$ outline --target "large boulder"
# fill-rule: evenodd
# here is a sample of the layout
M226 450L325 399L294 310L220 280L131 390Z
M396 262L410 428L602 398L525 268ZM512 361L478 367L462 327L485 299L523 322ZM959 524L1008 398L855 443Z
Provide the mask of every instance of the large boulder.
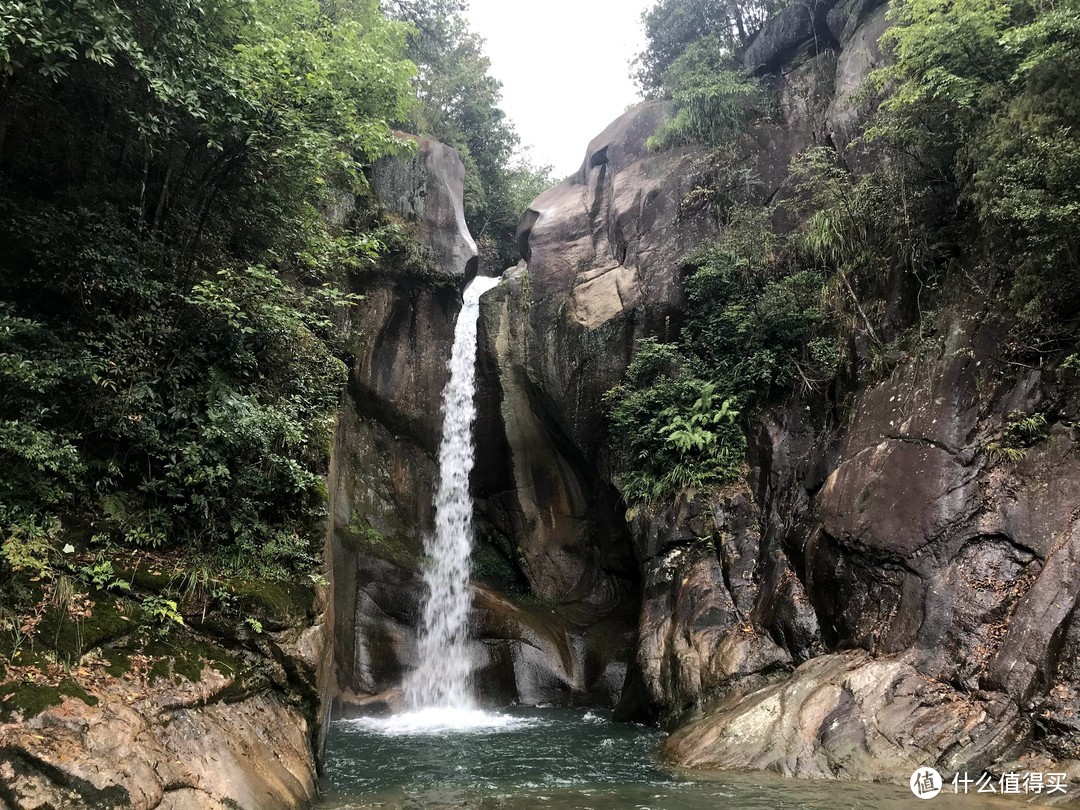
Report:
M372 189L383 208L411 225L411 233L418 242L429 250L436 274L457 277L470 277L475 274L478 255L476 245L465 221L464 198L465 168L456 150L439 142L412 135L398 134L402 138L416 144L411 156L396 155L382 158L373 165L370 178Z
M861 0L858 11L843 20L843 27L838 33L845 43L838 55L831 103L828 110L828 129L831 140L837 148L842 149L854 138L868 113L867 79L874 70L884 65L884 58L878 42L888 25L887 8L883 5L867 11L866 6L874 5L868 0Z
M799 55L812 54L833 48L837 44L828 25L828 16L838 0L808 0L808 2L793 3L768 19L743 53L743 63L746 68L760 75L777 72L784 67L788 67Z
M757 526L757 509L746 489L714 496L680 496L672 507L662 510L634 509L631 523L645 567L644 597L639 626L637 662L654 712L669 723L710 695L758 686L816 653L819 634L816 617L798 579L783 554L770 554Z
M664 754L682 765L711 768L750 768L774 771L789 776L906 782L917 767L932 763L951 773L964 770L977 776L985 768L1020 751L1032 724L1004 695L967 695L921 674L904 659L876 659L861 650L818 657L806 663L781 682L743 695L733 694L710 707L707 714L682 726L665 741Z

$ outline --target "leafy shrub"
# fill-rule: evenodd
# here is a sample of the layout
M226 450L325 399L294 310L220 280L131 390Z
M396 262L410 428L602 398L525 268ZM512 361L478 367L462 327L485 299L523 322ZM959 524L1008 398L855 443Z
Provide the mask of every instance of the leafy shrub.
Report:
M1074 5L1022 0L1005 3L994 0L904 0L891 6L893 24L881 40L893 59L873 77L879 87L891 90L869 135L926 166L938 184L947 184L960 204L956 229L974 230L978 273L986 288L1003 288L999 307L1016 323L1011 347L1018 355L1035 357L1067 349L1076 339L1080 292L1073 282L1078 268L1074 221L1080 209L1080 151L1075 133L1080 123L1080 102L1075 91L1080 75L1080 15Z
M359 229L362 217L333 228L321 212L347 193L365 207L364 165L403 146L390 127L410 114L414 67L405 57L407 26L387 20L376 1L259 0L235 5L188 0L179 3L86 1L73 4L19 3L0 13L0 67L4 112L0 136L0 523L8 567L27 569L29 555L45 564L66 530L137 547L174 548L268 577L304 576L317 552L330 430L346 374L336 312L357 300L346 287L351 272L373 267L387 249L378 234Z
M670 87L667 78L672 65L694 44L704 39L712 39L730 58L748 45L770 14L788 4L787 0L727 0L721 3L714 0L659 0L641 15L647 46L634 60L634 77L645 95Z
M673 63L665 76L665 86L673 98L675 114L662 124L648 142L649 148L658 149L695 143L719 144L732 139L742 128L747 119L764 98L764 88L752 75L734 66L730 52L717 37L706 37L693 43Z
M1029 415L1017 410L1009 415L1001 436L998 440L989 442L986 447L987 454L991 462L1003 462L1010 463L1018 461L1026 456L1027 450L1048 436L1049 424L1044 414L1038 413Z
M652 502L678 491L719 486L737 479L742 474L746 445L744 425L756 407L794 381L815 387L833 376L840 356L829 337L830 313L822 306L823 276L813 271L787 267L776 236L769 231L764 213L742 210L734 215L734 224L720 241L705 246L688 259L691 273L687 281L688 315L679 342L665 344L648 337L639 341L623 382L607 395L619 485L628 502Z

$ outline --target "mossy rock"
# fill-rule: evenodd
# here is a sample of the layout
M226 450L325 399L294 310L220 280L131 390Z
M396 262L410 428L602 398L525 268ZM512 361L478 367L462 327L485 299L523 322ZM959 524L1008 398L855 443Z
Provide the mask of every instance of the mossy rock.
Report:
M169 590L176 582L178 575L175 571L168 573L154 573L141 567L133 569L121 569L120 575L131 582L133 586L152 593L161 594Z
M178 684L183 678L192 683L200 682L205 665L211 667L227 678L235 678L242 668L241 662L231 653L224 649L191 636L178 635L172 638L155 640L145 647L142 653L156 660L150 671L151 682L157 678L167 678Z
M75 697L89 706L97 706L98 699L88 693L77 683L69 679L65 679L55 686L26 683L7 683L0 686L0 716L7 716L16 711L25 719L33 717L50 708L61 704L66 697Z
M315 604L314 584L293 582L281 582L252 579L229 581L227 588L237 600L236 606L243 617L256 619L267 629L282 629L304 623L312 616Z
M72 620L65 611L51 606L46 612L36 635L35 643L53 650L60 660L77 660L86 652L107 643L129 636L137 630L139 623L139 610L133 603L122 601L108 592L94 591L88 595L94 603L89 617Z
M384 533L373 527L368 519L355 513L348 526L336 530L336 537L341 546L348 551L389 561L408 569L418 569L423 553L423 545L402 530Z

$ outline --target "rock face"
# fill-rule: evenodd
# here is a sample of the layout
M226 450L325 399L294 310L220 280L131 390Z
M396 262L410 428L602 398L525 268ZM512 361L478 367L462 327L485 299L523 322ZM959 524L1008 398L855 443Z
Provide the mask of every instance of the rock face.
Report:
M765 430L758 447L758 476L802 490L785 509L768 508L777 491L766 489L762 518L777 542L769 554L787 554L803 573L801 580L821 629L816 644L832 652L816 656L792 655L802 666L765 684L728 690L668 740L666 753L678 761L699 766L767 768L794 775L905 780L915 765L933 764L944 772L989 770L1033 749L1064 760L1076 757L1076 688L1066 641L1075 622L1080 588L1075 570L1080 467L1065 460L1073 444L1066 431L1056 431L1009 469L995 463L984 450L1014 410L1046 408L1037 378L1010 379L992 357L997 347L991 331L970 314L951 312L940 324L937 350L905 361L886 379L862 392L850 426L841 431L820 433L817 440L824 476L803 479L783 462L791 436L783 429ZM979 391L980 378L999 382Z
M476 273L477 248L466 224L463 204L465 177L464 166L455 150L436 141L409 135L400 135L416 144L412 158L392 156L376 162L371 173L372 186L385 209L410 223L412 235L431 252L434 266L440 274L472 276Z
M79 684L78 691L41 710L4 706L0 731L0 806L28 810L95 807L129 807L138 810L180 810L240 808L247 810L292 810L309 806L318 796L316 764L320 725L318 684L327 646L321 613L274 616L255 611L267 629L257 636L247 631L225 643L219 636L173 638L152 656L133 652L121 659L126 672L107 674L94 654L69 672L67 681Z
M482 303L480 359L481 413L501 426L475 482L489 520L518 547L519 563L533 590L595 616L641 597L636 648L620 707L622 716L655 717L673 731L664 753L678 763L699 767L765 768L792 775L906 781L915 765L934 764L944 772L995 770L1022 755L1037 754L1065 769L1080 753L1080 690L1076 654L1080 649L1080 465L1075 458L1076 403L1036 370L1021 374L1001 361L1000 335L976 298L942 311L917 352L893 358L891 371L849 381L848 414L826 396L793 397L762 415L749 434L748 480L723 492L686 493L673 504L625 512L606 456L604 393L620 380L639 336L677 336L684 306L680 258L718 229L711 217L687 204L703 151L648 152L644 144L668 110L651 101L627 112L591 143L580 171L534 200L518 231L524 261ZM870 111L858 91L882 58L876 42L888 24L884 6L876 0L795 5L769 23L745 54L745 63L772 84L779 100L779 117L756 124L743 157L760 180L762 200L790 193L790 159L811 145L832 145L856 168L866 156L848 148ZM1047 415L1049 433L1020 458L1005 462L995 450L1014 412ZM902 289L889 300L894 330L906 326Z
M465 226L462 204L464 169L454 150L421 138L413 158L388 158L373 167L372 189L430 259L425 265L354 279L354 290L365 297L346 326L354 359L347 401L339 421L329 484L332 518L327 546L334 598L333 627L335 674L329 691L344 714L394 706L403 677L416 665L415 646L423 589L419 572L425 534L433 530L438 448L442 429L441 400L463 284L476 272L476 248ZM477 580L473 587L472 646L478 690L490 704L587 702L612 705L618 700L632 647L635 601L616 628L608 621L609 609L568 616L549 607L513 599ZM484 544L474 555L479 563L495 561L500 586L516 585L514 565L505 552ZM481 413L475 439L482 448L504 448L506 437ZM481 519L481 539L503 534ZM482 460L476 477L489 474ZM489 449L489 460L500 455Z
M98 695L99 704L92 707L73 697L27 722L0 728L0 796L18 808L87 807L129 806L138 810L216 810L237 807L259 810L286 810L308 806L317 796L317 777L309 738L310 724L303 714L272 694L261 694L233 703L221 699L233 682L212 670L188 690L124 681ZM50 744L44 752L36 739L48 734Z
M764 769L790 775L876 781L905 780L916 768L927 763L927 752L935 752L934 764L949 773L966 768L979 772L997 762L1002 751L1016 750L1031 730L1015 704L1000 694L982 698L958 693L922 674L902 659L876 659L863 651L847 651L810 660L779 683L743 696L732 696L711 706L707 718L684 725L666 740L664 754L691 767Z
M492 474L477 476L477 494L485 500L491 522L519 544L521 564L533 590L547 598L577 602L588 610L606 612L633 598L639 574L617 492L595 470L604 466L604 393L621 378L637 335L674 328L669 321L683 306L679 259L710 230L709 222L678 223L680 202L691 189L690 169L696 154L686 149L650 156L644 145L667 111L663 103L646 103L621 117L591 143L580 172L538 197L526 213L518 237L527 261L482 300L480 333L481 415L501 425L506 444L491 447L509 457L480 456L477 463Z

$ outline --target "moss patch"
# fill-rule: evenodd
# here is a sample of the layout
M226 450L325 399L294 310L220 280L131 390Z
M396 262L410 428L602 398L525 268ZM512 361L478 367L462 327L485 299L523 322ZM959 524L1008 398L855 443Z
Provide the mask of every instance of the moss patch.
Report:
M177 578L176 573L153 573L145 568L135 568L133 569L121 569L120 575L129 580L134 586L152 593L161 594L168 590L174 583Z
M406 533L397 531L386 535L373 527L367 518L354 512L348 526L338 529L336 533L337 539L343 548L349 551L389 561L406 568L414 569L418 567L423 551Z
M225 650L192 637L178 637L167 641L161 640L152 642L142 651L148 656L156 660L150 671L151 680L158 678L170 679L178 683L182 678L194 683L201 679L204 666L209 666L226 677L235 677L240 669L240 663L237 658Z
M47 709L61 704L65 697L75 697L90 706L96 706L99 700L85 691L80 685L69 679L65 679L55 686L21 683L11 683L0 685L0 712L7 715L14 711L18 712L25 718L34 717Z
M137 617L132 606L128 604L123 609L117 597L100 591L93 591L89 597L94 602L90 616L74 620L68 616L66 610L52 607L46 612L36 637L36 643L41 644L55 651L59 659L76 660L86 652L105 643L131 634L137 628Z
M104 652L104 656L108 662L106 669L107 673L114 678L120 678L131 670L131 662L130 658L124 651L118 650L108 650Z
M314 587L308 584L252 580L240 580L227 583L227 590L237 598L237 606L243 616L255 618L270 629L294 625L309 618L314 605Z

